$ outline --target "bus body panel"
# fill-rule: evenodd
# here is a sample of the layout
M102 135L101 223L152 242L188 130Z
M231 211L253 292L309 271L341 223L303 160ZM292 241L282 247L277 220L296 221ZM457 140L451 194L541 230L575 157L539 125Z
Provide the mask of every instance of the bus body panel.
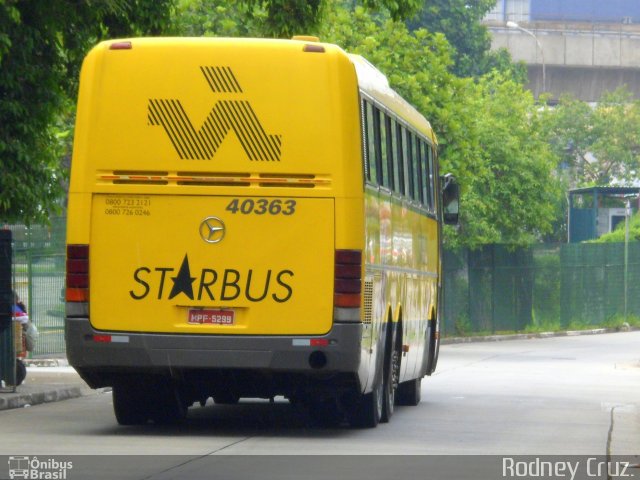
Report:
M437 309L438 271L438 223L436 219L419 212L417 206L392 196L389 192L368 186L365 195L367 247L365 251L366 265L365 281L373 284L373 293L372 319L376 327L369 342L375 346L378 337L382 332L380 326L390 314L393 322L402 323L402 344L404 348L400 374L401 382L424 376L429 345L428 336L431 328L435 328L435 319L432 314ZM370 367L376 360L371 358Z
M360 153L360 146L351 140L359 135L357 84L354 68L345 53L337 47L328 46L323 54L303 52L303 42L271 40L193 38L189 39L134 39L130 50L109 50L110 41L101 43L90 52L82 67L74 155L70 190L109 193L117 183L117 192L148 193L168 193L167 185L173 194L206 192L207 184L179 180L190 175L248 177L248 183L233 180L216 182L216 194L236 194L239 186L259 190L263 184L272 191L286 175L323 177L324 183L292 183L284 186L305 188L305 196L351 196L363 185L358 175L341 175L351 167L342 163ZM148 176L150 181L135 183L136 177ZM269 175L277 176L273 182L268 182ZM282 188L274 194L282 195Z
M334 255L333 204L332 199L148 195L113 195L95 195L93 202L91 237L95 239L90 250L91 293L90 316L92 326L98 330L190 334L278 335L323 334L331 329L333 310L333 259Z

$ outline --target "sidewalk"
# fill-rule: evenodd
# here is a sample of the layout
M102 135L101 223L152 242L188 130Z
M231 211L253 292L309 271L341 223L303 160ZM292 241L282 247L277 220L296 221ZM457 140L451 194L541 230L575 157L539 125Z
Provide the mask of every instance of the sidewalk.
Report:
M90 394L95 391L89 388L72 367L68 366L67 360L62 358L55 358L51 359L29 359L24 361L27 366L27 375L23 384L17 387L14 394L13 387L9 386L0 390L0 410L29 407L35 405L74 398Z
M615 333L633 331L638 331L640 328L627 326L618 329L612 328L600 328L581 330L553 332L528 333L479 336L455 337L443 337L441 340L441 345L478 342L490 342L514 340L537 339L556 337L593 335L609 333Z
M28 372L24 383L16 388L16 393L11 392L11 388L0 389L0 410L19 408L84 396L104 390L105 389L91 390L68 363L66 358L40 358L25 360ZM619 332L619 330L601 328L592 330L542 333L530 334L495 335L480 337L463 337L445 338L441 341L443 345L450 344L473 342L487 342L568 336L591 335ZM632 327L628 331L639 330Z

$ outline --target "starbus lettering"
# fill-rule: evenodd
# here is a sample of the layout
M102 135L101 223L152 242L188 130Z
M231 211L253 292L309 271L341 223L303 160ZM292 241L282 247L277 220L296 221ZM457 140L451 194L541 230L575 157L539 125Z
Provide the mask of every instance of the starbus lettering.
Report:
M283 303L289 301L293 294L293 289L291 282L294 276L293 271L286 269L275 271L271 269L260 271L252 269L242 270L231 268L218 269L208 267L192 272L187 254L185 256L179 268L162 266L156 267L141 266L134 271L132 276L135 286L129 292L132 299L139 301L151 297L159 300L166 299L170 300L182 294L192 300L223 301L232 301L240 299L245 299L251 302L261 302L267 300Z

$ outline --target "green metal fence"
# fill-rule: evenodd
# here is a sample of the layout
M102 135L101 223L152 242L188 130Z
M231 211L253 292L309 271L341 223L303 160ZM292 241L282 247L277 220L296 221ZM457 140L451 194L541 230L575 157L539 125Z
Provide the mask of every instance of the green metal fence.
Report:
M35 356L64 354L64 293L65 271L65 218L52 218L50 227L14 225L8 227L13 233L13 287L27 307L29 317L39 330L39 338L35 349L30 355Z
M616 319L640 316L640 241L628 244L628 251L626 263L624 243L590 244L537 245L514 250L502 245L489 245L475 251L446 252L443 263L445 291L444 328L445 335L462 335L474 333L518 332L562 328L578 328L591 325L605 325Z

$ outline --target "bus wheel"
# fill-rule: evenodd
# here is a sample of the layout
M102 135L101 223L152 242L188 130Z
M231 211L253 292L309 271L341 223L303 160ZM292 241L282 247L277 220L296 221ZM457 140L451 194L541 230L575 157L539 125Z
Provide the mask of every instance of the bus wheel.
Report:
M26 377L27 373L26 367L23 361L22 360L17 358L16 361L16 386L18 386L22 384Z
M372 392L361 396L355 401L348 402L346 410L348 420L351 426L358 428L375 428L379 423L383 413L384 391L382 378L377 380Z
M396 392L398 386L400 366L400 356L397 348L393 347L391 350L390 355L385 367L383 391L384 395L383 409L381 418L381 422L385 423L389 421L394 412L394 408Z
M148 402L143 390L138 386L123 382L124 383L116 383L113 387L113 407L117 422L121 425L141 425L146 423L149 417L148 412Z
M188 406L184 400L181 391L168 379L161 379L158 383L154 393L154 403L151 415L152 420L157 424L174 424L182 421L187 417Z
M421 400L421 379L419 378L406 382L400 383L397 390L396 401L396 405L411 406L417 406Z

